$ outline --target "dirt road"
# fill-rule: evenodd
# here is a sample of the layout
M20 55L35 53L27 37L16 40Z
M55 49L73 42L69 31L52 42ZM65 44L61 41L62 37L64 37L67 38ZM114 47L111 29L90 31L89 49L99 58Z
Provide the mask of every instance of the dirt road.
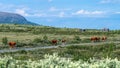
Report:
M115 45L120 44L120 42L118 41L114 42L104 42L90 43L86 43L74 44L60 45L55 46L51 46L39 47L26 48L22 48L21 46L21 48L7 49L0 50L0 53L11 52L15 52L23 50L27 51L31 50L29 51L40 49L44 49L57 48L61 46L62 47L70 46L74 46L78 45L76 46L81 45L87 45L85 46L94 45L98 45L110 43L114 43L117 44Z

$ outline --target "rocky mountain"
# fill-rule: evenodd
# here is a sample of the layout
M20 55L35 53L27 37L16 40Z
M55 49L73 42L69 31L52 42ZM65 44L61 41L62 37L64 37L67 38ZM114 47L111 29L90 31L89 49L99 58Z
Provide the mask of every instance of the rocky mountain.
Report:
M38 24L27 21L24 17L18 14L5 12L0 12L0 24L23 24L34 25L38 25Z

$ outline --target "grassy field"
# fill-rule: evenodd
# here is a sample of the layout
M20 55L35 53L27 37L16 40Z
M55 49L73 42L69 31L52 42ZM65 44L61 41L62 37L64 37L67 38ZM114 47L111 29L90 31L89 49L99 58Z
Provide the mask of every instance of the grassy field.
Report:
M113 31L107 32L103 32L100 30L90 29L86 29L86 31L85 32L81 31L80 30L80 29L63 28L59 28L44 26L38 26L22 25L16 25L12 24L10 25L6 24L6 25L1 24L0 27L0 43L2 46L2 39L3 37L7 37L8 39L8 41L17 41L25 43L28 42L34 41L35 38L43 39L43 35L44 36L46 35L48 38L48 40L57 39L65 39L69 42L67 43L75 42L77 41L74 41L75 36L78 36L81 40L83 42L88 42L86 41L91 42L89 41L92 36L100 36L98 37L106 36L108 37L108 41L115 41L119 40L118 41L120 40L119 37L120 37L119 33L120 31Z
M51 40L55 39L58 40L59 44L58 42L57 45L61 45L63 43L59 42L63 39L67 40L66 41L66 44L73 44L73 45L65 47L61 47L48 49L41 49L30 51L21 50L21 51L5 53L0 53L0 55L1 57L6 56L12 56L14 59L19 60L29 60L27 59L35 60L44 59L44 55L47 54L53 55L52 54L57 52L60 57L71 58L72 61L79 61L77 60L81 59L85 61L89 61L90 58L100 59L109 57L110 58L115 59L113 58L118 58L119 61L120 59L120 44L116 44L112 43L96 45L80 45L74 46L74 44L91 43L100 43L98 42L91 42L90 39L91 37L96 36L100 37L105 36L107 37L107 40L104 42L117 42L115 41L119 42L120 40L120 31L118 30L111 30L108 32L103 31L94 29L86 29L86 31L80 31L80 29L74 28L75 29L69 28L58 28L46 26L39 26L21 25L13 24L9 25L7 24L5 25L1 24L0 27L0 48L1 50L5 48L9 48L8 45L4 45L2 41L3 38L6 37L7 37L8 41L15 41L17 43L17 47L22 47L24 48L25 46L32 47L44 45L45 46L52 46ZM104 41L100 41L101 43Z

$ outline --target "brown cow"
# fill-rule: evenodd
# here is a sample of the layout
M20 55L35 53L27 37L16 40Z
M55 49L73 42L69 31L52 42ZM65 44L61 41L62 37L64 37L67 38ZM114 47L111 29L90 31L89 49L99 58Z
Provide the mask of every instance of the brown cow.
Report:
M97 42L101 41L100 40L100 37L97 37Z
M10 42L8 43L10 47L11 48L15 48L16 42Z
M55 45L57 44L57 40L53 39L55 40L52 40L52 44Z
M62 43L65 43L67 41L64 39L63 38Z
M93 42L97 42L100 41L100 37L94 36L95 37L91 37L91 41Z
M62 41L62 45L65 45L66 41L64 38Z
M93 37L91 37L91 41L94 42L95 42L95 38Z
M102 41L106 41L107 39L106 35L105 37L104 35L102 38Z

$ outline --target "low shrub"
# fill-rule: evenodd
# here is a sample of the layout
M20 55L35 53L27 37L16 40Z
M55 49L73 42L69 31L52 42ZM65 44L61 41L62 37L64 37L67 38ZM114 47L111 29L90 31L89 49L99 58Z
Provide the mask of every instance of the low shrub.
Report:
M55 53L52 55L45 55L44 58L46 59L43 59L35 61L28 59L30 60L16 60L12 57L8 56L2 57L0 57L0 67L3 68L120 68L120 62L119 60L115 58L116 59L105 58L100 60L96 59L92 58L94 59L89 59L89 63L88 61L83 61L81 60L77 61L73 61L69 58L66 58L60 57ZM24 58L23 56L22 58Z
M38 43L43 43L43 40L40 38L35 38L33 41L33 42Z

